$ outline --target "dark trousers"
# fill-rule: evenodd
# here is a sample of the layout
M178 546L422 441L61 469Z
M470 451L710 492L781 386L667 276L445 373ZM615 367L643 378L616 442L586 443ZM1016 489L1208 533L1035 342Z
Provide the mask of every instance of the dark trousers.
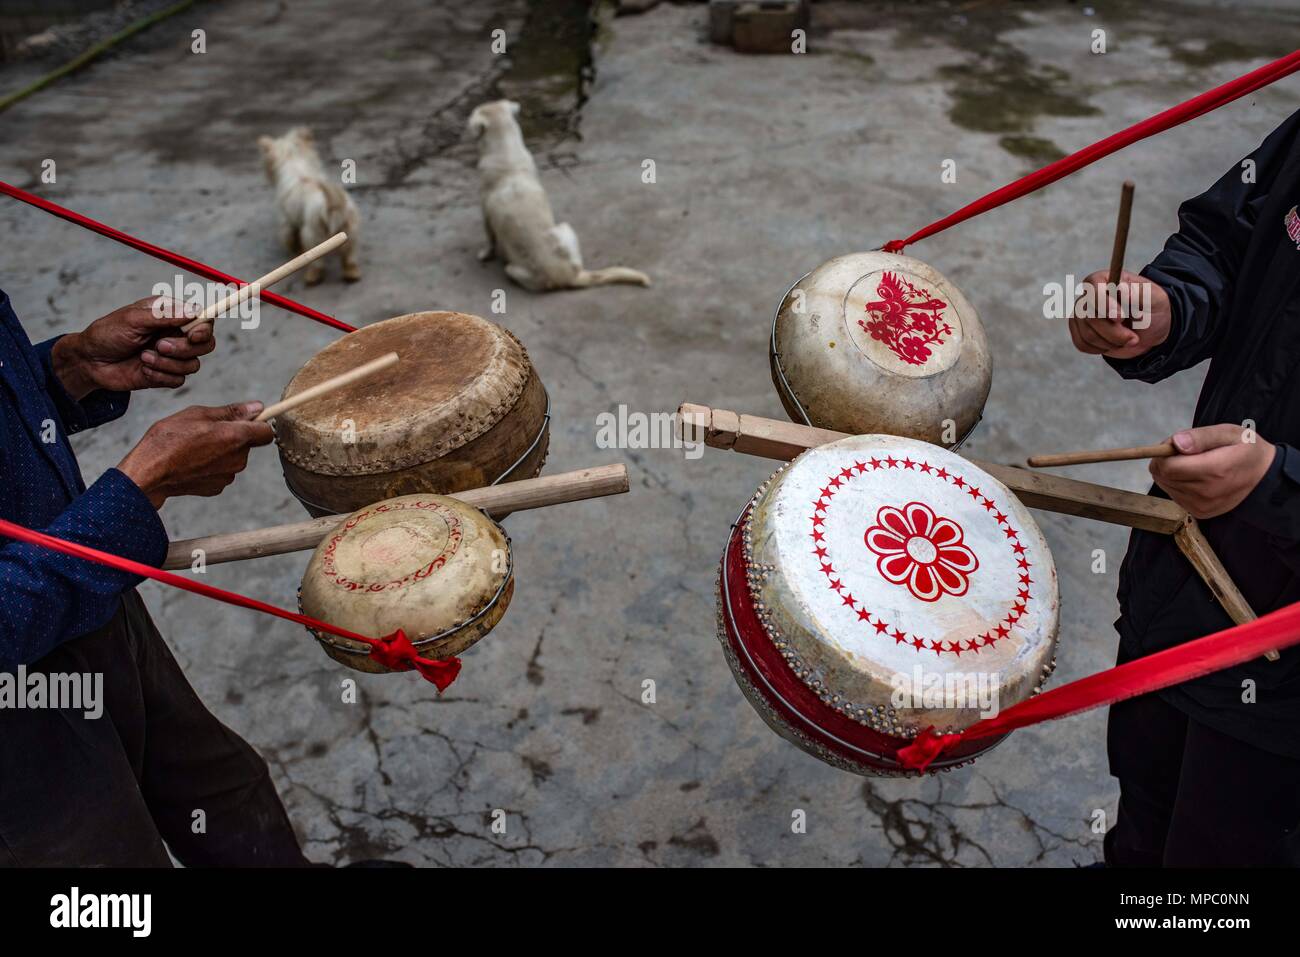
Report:
M81 710L0 708L0 864L27 866L171 866L168 850L185 866L307 865L286 813L273 787L266 764L246 742L216 719L197 697L149 617L141 598L133 591L124 596L119 611L105 628L63 644L27 672L103 674L102 716L88 719Z
M1117 821L1105 836L1105 859L1108 866L1192 867L1300 866L1300 761L1262 750L1200 724L1152 693L1111 706L1108 727L1108 750L1111 774L1119 780L1121 793Z

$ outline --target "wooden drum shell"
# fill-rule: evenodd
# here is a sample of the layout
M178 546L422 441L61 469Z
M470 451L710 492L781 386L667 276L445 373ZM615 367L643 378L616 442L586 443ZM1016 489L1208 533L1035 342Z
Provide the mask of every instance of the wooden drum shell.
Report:
M447 494L506 481L537 477L545 461L549 440L549 398L523 346L509 331L480 317L450 312L426 312L402 316L359 329L324 349L306 364L283 391L286 398L322 379L394 350L402 359L393 369L353 389L300 406L276 420L277 444L286 485L312 515L345 514L390 497L418 493Z

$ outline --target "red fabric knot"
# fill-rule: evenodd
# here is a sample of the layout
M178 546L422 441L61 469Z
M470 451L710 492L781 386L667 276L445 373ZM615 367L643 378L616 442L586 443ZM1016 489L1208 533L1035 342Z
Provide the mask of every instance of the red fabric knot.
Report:
M906 244L900 240L893 240L888 242L881 248L883 252L894 254L901 254Z
M440 693L452 684L461 670L461 660L456 657L443 660L421 657L402 629L382 638L372 640L370 657L385 667L397 671L417 670L424 679L435 684Z
M924 772L932 762L960 739L960 735L937 735L932 727L928 727L919 733L912 743L898 750L897 757L906 769Z

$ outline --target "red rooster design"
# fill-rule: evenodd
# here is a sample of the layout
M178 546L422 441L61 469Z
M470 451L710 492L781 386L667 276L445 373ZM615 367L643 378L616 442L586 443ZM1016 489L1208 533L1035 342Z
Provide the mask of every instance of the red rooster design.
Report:
M903 361L915 365L923 365L932 355L932 347L944 344L943 336L952 334L952 327L942 320L942 312L949 305L943 300L935 297L927 290L916 286L894 273L883 272L876 290L879 300L866 302L867 320L858 320L860 326L874 339L882 342Z

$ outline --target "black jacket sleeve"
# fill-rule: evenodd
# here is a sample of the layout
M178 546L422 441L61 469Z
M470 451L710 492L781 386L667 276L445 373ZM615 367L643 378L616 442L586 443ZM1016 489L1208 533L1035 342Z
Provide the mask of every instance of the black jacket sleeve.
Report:
M1226 314L1233 287L1261 210L1280 169L1300 138L1300 111L1296 112L1266 138L1255 151L1229 170L1207 191L1183 203L1178 212L1179 230L1169 237L1162 252L1140 272L1166 289L1171 300L1172 324L1167 341L1144 355L1124 360L1106 359L1123 377L1155 382L1211 357L1231 317Z
M1276 553L1276 557L1295 572L1300 575L1300 450L1288 444L1278 443L1271 467L1252 492L1231 514L1268 535Z

